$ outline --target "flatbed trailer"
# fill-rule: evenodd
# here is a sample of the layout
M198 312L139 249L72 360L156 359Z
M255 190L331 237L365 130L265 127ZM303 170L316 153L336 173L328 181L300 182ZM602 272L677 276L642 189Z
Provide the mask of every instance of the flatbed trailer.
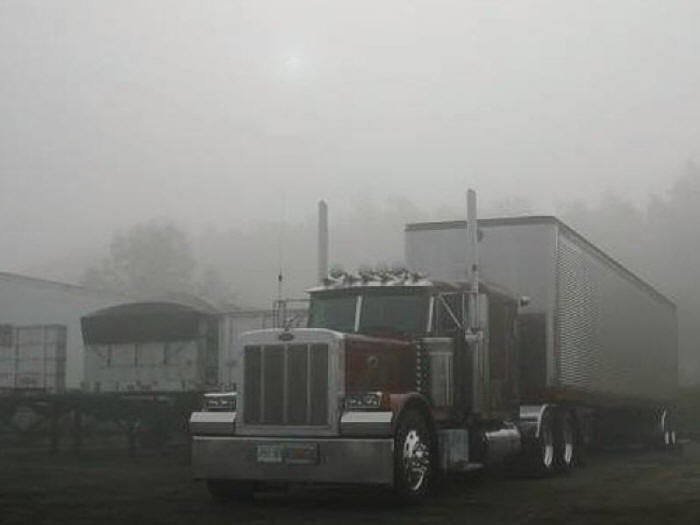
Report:
M93 440L100 441L94 434L95 427L107 422L111 434L122 435L124 444L130 455L135 454L139 441L155 448L164 447L171 435L178 433L185 435L190 414L200 409L204 392L137 392L103 393L72 391L54 393L43 391L0 391L0 435L11 442L17 442L23 445L45 443L50 454L67 448L78 454L91 446Z

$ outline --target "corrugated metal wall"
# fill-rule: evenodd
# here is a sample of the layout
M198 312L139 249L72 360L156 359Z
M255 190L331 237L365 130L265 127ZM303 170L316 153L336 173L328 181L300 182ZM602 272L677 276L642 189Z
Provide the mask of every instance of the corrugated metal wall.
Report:
M78 388L83 378L84 347L81 332L80 317L99 309L125 302L127 299L119 294L93 290L85 288L0 272L0 324L7 324L17 326L59 324L66 327L66 388Z
M558 271L557 288L558 305L555 318L556 344L555 358L557 365L559 386L592 392L653 399L668 398L674 396L676 385L675 315L673 307L664 300L644 289L622 272L565 233L560 231L557 252Z

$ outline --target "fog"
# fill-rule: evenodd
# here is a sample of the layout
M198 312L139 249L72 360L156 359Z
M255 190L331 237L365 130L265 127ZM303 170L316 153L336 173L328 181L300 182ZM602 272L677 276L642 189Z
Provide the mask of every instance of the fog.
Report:
M401 262L404 222L462 218L465 187L477 188L485 215L532 213L559 215L683 305L682 318L700 319L700 288L683 286L697 278L700 244L684 238L694 234L693 183L699 177L688 162L700 158L699 4L693 1L371 2L211 1L41 2L2 0L0 4L0 270L76 282L106 255L113 234L150 221L172 223L186 233L200 272L215 269L241 306L267 306L277 293L277 273L283 269L285 294L298 296L314 278L314 210L318 199L327 199L331 214L331 262L345 266ZM696 346L684 338L684 379L700 379ZM684 246L682 269L675 268L672 246ZM640 242L655 225L655 240ZM655 217L661 208L665 224Z

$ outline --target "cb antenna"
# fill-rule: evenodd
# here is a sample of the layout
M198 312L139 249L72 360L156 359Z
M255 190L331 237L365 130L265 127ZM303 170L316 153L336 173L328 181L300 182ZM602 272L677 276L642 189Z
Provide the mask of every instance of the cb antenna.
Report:
M278 305L282 305L283 295L284 263L284 247L286 219L286 195L284 191L282 193L281 218L278 239L278 264L277 287L277 295Z

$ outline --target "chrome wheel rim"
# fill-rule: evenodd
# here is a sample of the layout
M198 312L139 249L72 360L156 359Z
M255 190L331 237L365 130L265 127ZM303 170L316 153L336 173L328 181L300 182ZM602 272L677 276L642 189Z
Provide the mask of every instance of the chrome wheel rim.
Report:
M429 448L416 430L412 429L406 435L403 445L403 452L402 457L407 487L412 491L418 491L424 483L430 466L430 457Z
M542 429L542 434L541 438L542 442L542 461L545 468L550 468L553 462L554 458L554 443L552 431L550 427L546 427Z
M563 457L562 457L564 464L569 465L573 462L574 446L574 434L573 430L569 421L564 421L563 436L564 443L563 452Z
M573 457L573 445L569 443L568 442L565 446L564 453L564 462L567 464L571 464Z

